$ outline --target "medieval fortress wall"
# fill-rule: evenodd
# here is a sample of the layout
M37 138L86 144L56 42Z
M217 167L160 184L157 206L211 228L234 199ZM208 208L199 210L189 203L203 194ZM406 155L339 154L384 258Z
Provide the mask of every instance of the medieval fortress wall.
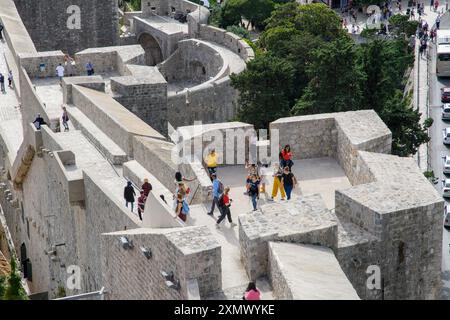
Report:
M152 67L145 62L160 56L153 44L117 46L116 24L87 24L94 37L78 41L79 33L64 33L50 46L45 41L53 37L28 24L34 18L29 11L42 12L50 2L17 0L0 0L0 19L5 27L5 60L16 76L16 90L21 102L21 117L16 120L24 133L20 143L11 143L0 122L1 164L0 202L20 260L27 260L28 284L32 292L48 292L51 299L64 291L68 295L106 289L108 299L204 299L226 290L223 271L234 258L224 254L224 246L207 226L187 224L173 218L171 204L174 174L179 169L187 176L196 176L193 212L210 200L210 182L201 164L194 161L179 165L171 161L174 144L165 138L168 120L178 127L191 124L194 119L215 122L196 134L193 127L178 128L182 138L187 141L216 134L221 138L226 130L254 130L250 124L226 123L234 113L236 94L229 84L229 74L242 71L253 53L247 44L232 34L206 25L207 14L188 1L146 1L142 12L127 15L141 34L131 36L136 42L145 31L158 43L165 60ZM311 194L286 204L275 203L264 205L258 213L246 213L239 216L238 253L246 280L268 277L274 298L431 299L439 297L443 201L412 160L390 155L391 133L373 110L280 119L271 124L271 130L278 131L280 145L289 144L305 159L334 158L350 180L351 187L335 191L335 210L327 208L319 194ZM147 176L155 187L147 202L143 222L123 206L123 187L128 179L139 186ZM84 20L115 21L115 1L80 1L82 11L97 6ZM54 67L63 62L66 49L73 53L77 66L74 77L64 77L61 88L54 80ZM189 10L187 28L176 23L162 33L152 33L152 28L178 10ZM374 265L380 267L383 289L367 289L367 268ZM78 266L82 274L80 288L67 288L68 266ZM61 132L59 119L61 103L67 104L72 126L70 132ZM315 277L307 272L319 262L329 277ZM31 123L39 112L49 125L37 131ZM88 61L95 63L96 77L86 77L82 67ZM178 288L168 287L162 272L173 273L172 283L180 283ZM235 153L222 155L235 159L246 145L247 139ZM194 85L179 92L170 89L189 82ZM322 281L308 288L299 285L314 279ZM329 296L330 288L341 296ZM42 20L49 24L52 18L43 16ZM62 23L58 18L52 32ZM227 143L218 139L217 146ZM130 246L122 245L125 238Z

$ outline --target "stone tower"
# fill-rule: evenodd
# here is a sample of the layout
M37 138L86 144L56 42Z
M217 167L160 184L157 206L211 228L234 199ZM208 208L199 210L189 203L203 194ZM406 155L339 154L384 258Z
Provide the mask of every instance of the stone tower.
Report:
M100 47L117 45L119 40L118 5L117 0L14 0L20 15L38 51L62 50L71 54L84 49L92 47Z

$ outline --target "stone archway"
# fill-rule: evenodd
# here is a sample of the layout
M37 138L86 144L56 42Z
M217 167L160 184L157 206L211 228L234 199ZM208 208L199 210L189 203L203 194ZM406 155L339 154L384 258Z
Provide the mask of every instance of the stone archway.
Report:
M151 35L147 33L143 33L138 39L138 43L142 46L145 51L145 56L146 64L150 66L154 66L163 61L163 56L161 48L157 40Z

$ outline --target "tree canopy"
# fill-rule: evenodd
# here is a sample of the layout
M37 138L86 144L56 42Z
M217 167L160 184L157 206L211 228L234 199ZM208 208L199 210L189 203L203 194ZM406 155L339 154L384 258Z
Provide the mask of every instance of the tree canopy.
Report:
M420 145L428 141L427 128L432 122L427 120L427 126L420 124L420 113L411 107L411 101L405 90L405 81L414 60L414 55L405 37L411 33L414 26L403 18L395 17L392 23L397 38L386 40L372 36L363 44L357 44L341 27L340 18L333 10L322 4L299 5L289 2L274 9L258 42L258 47L263 54L258 54L245 71L232 77L232 84L240 93L240 110L237 119L254 124L258 128L267 128L269 123L281 117L296 115L366 109L374 109L391 130L393 135L393 153L403 156L414 154Z

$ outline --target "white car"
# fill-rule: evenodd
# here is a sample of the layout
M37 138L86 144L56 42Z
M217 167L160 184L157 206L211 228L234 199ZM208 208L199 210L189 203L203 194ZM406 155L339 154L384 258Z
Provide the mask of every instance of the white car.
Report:
M443 180L443 183L442 196L446 198L449 197L450 197L450 179L447 179Z
M447 145L448 144L450 144L450 128L446 128L444 129L443 130L443 143Z
M447 156L443 157L444 162L443 165L443 173L446 174L450 174L450 156Z
M441 106L442 112L442 120L450 120L450 104L444 104Z
M449 228L450 228L450 205L445 205L444 212L444 227Z

